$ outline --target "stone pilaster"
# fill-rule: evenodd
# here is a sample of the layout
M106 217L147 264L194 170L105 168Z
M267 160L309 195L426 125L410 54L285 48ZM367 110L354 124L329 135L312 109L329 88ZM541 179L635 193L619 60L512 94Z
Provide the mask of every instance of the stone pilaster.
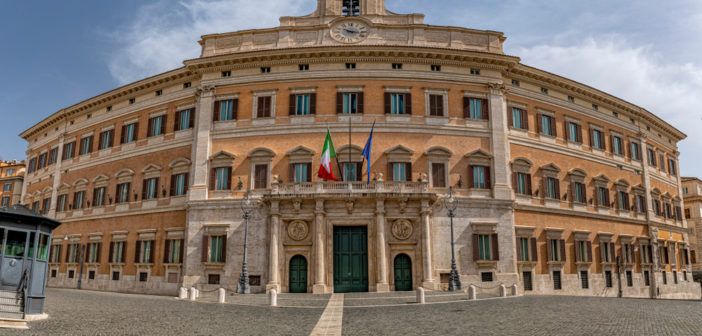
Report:
M215 87L203 85L198 92L198 98L196 110L197 114L195 125L195 135L194 144L192 151L193 162L191 175L193 176L193 184L189 191L189 201L207 200L209 168L208 162L211 146L211 139L210 134L212 126L212 118L215 96Z
M325 248L324 244L325 238L325 217L324 200L317 200L315 210L315 239L314 243L315 255L315 282L313 288L313 293L318 294L326 293L325 270Z
M511 159L510 149L508 143L507 109L506 90L503 84L489 84L489 91L488 102L491 113L490 117L491 137L491 153L493 156L493 184L494 198L499 199L508 200L512 199L511 175L511 171L509 163Z
M376 290L379 292L385 292L390 291L388 279L388 265L386 251L385 225L386 223L384 203L384 199L379 199L377 202L376 209L377 241L377 252L378 274L378 280L376 286Z
M422 200L422 209L420 215L421 217L422 233L423 279L422 287L433 290L436 289L436 284L433 278L431 239L431 217L432 213L428 200Z
M50 205L50 209L48 213L48 218L55 218L57 209L58 189L61 183L62 170L63 154L63 149L65 141L65 132L59 136L56 163L54 166L54 174L52 188L53 191L51 197ZM25 179L24 185L27 184Z
M280 294L281 288L280 284L279 257L279 242L280 222L279 201L272 201L270 211L269 232L270 236L269 247L269 282L266 288L267 292L274 288Z
M646 221L649 228L650 244L652 256L652 264L650 278L650 297L654 299L657 295L657 272L659 268L658 251L658 243L657 239L658 233L657 228L651 227L651 218L654 218L653 207L651 192L650 174L647 167L648 157L648 152L646 142L646 136L643 132L639 134L639 139L641 146L641 167L643 183L646 191L645 193L646 205Z

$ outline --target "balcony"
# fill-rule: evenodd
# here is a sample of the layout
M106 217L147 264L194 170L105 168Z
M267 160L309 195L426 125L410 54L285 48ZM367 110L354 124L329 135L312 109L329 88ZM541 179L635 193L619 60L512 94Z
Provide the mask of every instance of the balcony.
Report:
M319 181L315 182L289 183L272 182L270 194L272 196L326 194L367 194L371 193L378 194L422 194L429 193L429 187L428 182L397 182L371 181L370 183L357 181L349 182L340 182Z

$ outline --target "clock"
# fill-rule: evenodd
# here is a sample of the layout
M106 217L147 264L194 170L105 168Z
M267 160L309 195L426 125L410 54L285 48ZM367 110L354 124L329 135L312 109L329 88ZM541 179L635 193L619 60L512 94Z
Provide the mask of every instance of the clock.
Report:
M370 29L369 25L362 21L358 20L344 20L333 25L330 31L331 37L338 42L347 43L358 43L364 40L368 37Z

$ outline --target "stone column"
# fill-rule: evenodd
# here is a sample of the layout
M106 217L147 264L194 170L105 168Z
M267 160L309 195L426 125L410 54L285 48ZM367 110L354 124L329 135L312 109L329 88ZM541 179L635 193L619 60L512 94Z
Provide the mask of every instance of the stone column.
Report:
M280 218L279 205L279 201L271 201L270 225L269 232L270 236L269 247L269 282L266 288L267 291L274 290L280 293L280 275L278 259L279 260L278 246L279 244Z
M512 199L511 176L510 162L511 158L510 149L508 143L508 138L509 130L507 124L507 112L506 90L504 85L500 83L491 83L489 86L489 92L488 101L490 113L491 143L491 153L493 156L493 172L492 176L494 195L495 199L509 200Z
M317 200L315 210L315 235L316 235L314 243L315 249L315 283L313 287L313 294L322 294L326 292L325 273L325 228L325 221L324 200Z
M386 222L384 204L385 201L382 198L377 201L376 209L377 241L377 253L378 275L378 280L376 286L376 292L388 292L390 289L388 279L388 266L386 252L385 226Z
M191 176L193 176L193 182L192 186L189 190L189 200L207 200L209 168L208 162L211 146L210 132L212 127L212 115L214 106L215 94L215 87L206 85L202 85L198 92L198 98L196 110L197 116L194 131L195 129L194 145L192 149L193 164L191 170Z
M422 209L420 214L422 223L422 239L423 271L423 275L424 277L422 287L429 289L434 290L436 286L433 276L431 245L431 211L428 200L422 200Z

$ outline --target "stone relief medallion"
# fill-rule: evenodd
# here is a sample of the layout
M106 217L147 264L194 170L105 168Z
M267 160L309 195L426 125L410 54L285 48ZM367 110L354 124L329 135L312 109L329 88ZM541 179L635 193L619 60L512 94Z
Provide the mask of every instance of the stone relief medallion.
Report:
M411 237L413 231L413 227L412 223L408 220L404 219L398 219L392 224L391 231L394 237L399 240L405 240Z
M292 222L288 225L287 230L289 236L292 240L299 241L304 240L307 236L309 231L307 223L303 221L298 220Z

